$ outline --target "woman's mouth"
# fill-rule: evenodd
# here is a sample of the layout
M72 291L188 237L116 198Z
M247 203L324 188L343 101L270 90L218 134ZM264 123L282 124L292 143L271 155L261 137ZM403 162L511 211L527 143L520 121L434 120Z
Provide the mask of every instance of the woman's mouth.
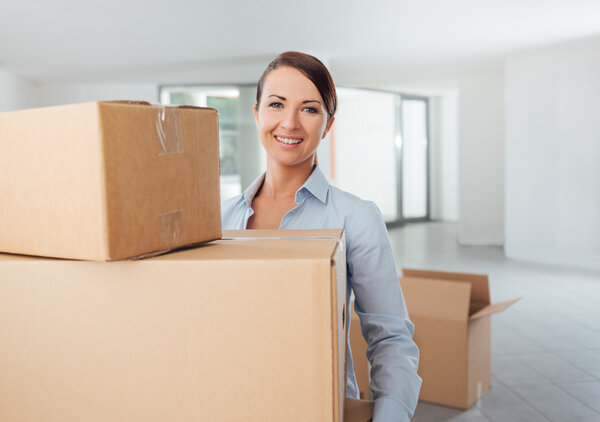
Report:
M301 143L303 140L303 138L283 137L279 136L275 136L275 138L280 142L289 145L295 145Z

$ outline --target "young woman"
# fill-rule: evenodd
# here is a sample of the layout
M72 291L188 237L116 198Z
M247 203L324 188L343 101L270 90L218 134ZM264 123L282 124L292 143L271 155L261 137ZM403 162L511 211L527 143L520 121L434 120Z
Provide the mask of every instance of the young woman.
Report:
M362 200L330 185L315 162L316 148L333 125L337 102L334 84L326 67L317 58L298 52L284 52L271 62L260 78L254 112L257 127L262 144L267 153L267 171L242 194L224 202L222 208L222 229L311 229L344 228L346 232L348 289L354 291L356 311L360 318L362 332L368 344L367 356L371 364L371 390L375 401L374 422L409 421L417 404L421 381L417 373L419 351L412 339L413 325L409 319L398 279L392 251L382 215L374 203ZM348 353L347 397L358 397L351 353ZM365 149L370 147L365 139Z

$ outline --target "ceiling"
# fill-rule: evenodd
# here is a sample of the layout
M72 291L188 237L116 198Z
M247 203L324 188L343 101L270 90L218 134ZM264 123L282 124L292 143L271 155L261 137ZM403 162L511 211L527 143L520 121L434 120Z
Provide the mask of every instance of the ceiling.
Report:
M292 49L311 52L326 62L338 80L346 81L379 79L392 82L401 78L424 74L436 74L473 67L499 66L504 58L524 50L555 43L600 36L600 0L436 0L312 1L256 0L252 1L122 0L0 0L0 67L35 82L96 81L149 81L161 83L194 82L217 75L233 82L256 81L258 72L279 52Z

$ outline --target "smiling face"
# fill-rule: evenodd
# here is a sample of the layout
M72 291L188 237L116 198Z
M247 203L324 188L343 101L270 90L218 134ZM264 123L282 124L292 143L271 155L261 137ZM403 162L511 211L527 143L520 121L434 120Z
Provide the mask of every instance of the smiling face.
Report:
M323 100L316 86L301 72L291 67L283 66L270 71L265 79L259 104L255 105L254 110L256 123L261 141L268 154L268 160L274 160L277 164L285 166L312 165L315 153L321 139L325 137L334 119L328 117Z

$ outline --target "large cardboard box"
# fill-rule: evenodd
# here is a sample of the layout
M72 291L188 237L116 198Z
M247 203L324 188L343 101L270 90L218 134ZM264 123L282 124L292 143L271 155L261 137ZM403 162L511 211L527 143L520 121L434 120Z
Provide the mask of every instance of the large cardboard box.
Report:
M206 245L138 261L97 262L50 259L0 254L0 418L2 422L44 420L48 422L89 421L312 421L341 422L343 413L345 384L346 283L342 231L318 231L318 238L272 239L263 231L257 239L219 240Z
M491 323L490 316L505 309L519 299L516 299L490 305L488 275L403 269L403 275L400 279L409 314L415 326L414 339L420 350L419 374L423 380L420 396L420 400L459 408L466 409L489 390L491 382Z
M43 256L92 260L115 260L215 239L221 236L220 217L218 130L218 116L216 110L185 107L152 106L147 103L113 102L88 103L0 113L0 251Z
M471 406L475 401L489 390L491 382L491 331L490 316L505 309L519 299L494 304L490 304L489 288L487 275L405 269L400 281L411 321L415 324L414 339L420 350L419 374L423 380L419 400L465 409ZM361 397L369 397L369 365L365 354L366 344L359 330L351 329L351 345ZM358 321L358 317L353 311L352 328Z

